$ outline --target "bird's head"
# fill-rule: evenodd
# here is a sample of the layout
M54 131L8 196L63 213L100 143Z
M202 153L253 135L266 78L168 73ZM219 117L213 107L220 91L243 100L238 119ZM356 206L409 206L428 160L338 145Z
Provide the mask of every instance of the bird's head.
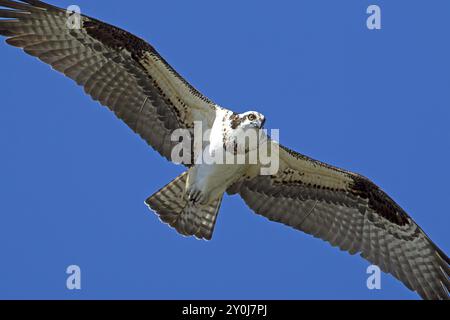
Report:
M239 128L245 131L249 129L262 129L265 123L265 116L260 113L253 111L249 111L244 113L238 114L234 114L231 118L231 125L233 129L237 129Z

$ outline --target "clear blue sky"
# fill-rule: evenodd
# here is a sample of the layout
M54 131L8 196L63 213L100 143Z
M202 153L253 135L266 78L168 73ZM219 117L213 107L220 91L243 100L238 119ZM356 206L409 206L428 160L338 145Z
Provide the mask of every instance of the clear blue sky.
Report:
M253 214L238 197L227 197L223 202L213 241L203 242L182 237L162 223L144 205L144 199L180 173L182 168L168 163L107 110L91 100L71 81L18 50L1 43L0 48L0 111L0 298L146 298L367 299L414 299L418 297L391 276L382 274L382 291L369 291L366 287L366 261L333 248L325 242ZM267 115L267 128L281 128L280 139L282 143L304 154L368 176L389 193L423 228L444 251L450 252L448 203L450 174L450 45L448 23L450 1L370 1L352 0L264 1L260 0L194 1L57 1L52 4L68 5L77 2L85 13L126 29L150 41L171 64L197 88L219 104L237 111L257 110ZM382 9L382 31L369 31L366 27L366 7L377 3ZM82 290L75 292L66 289L66 266L78 264L82 271Z

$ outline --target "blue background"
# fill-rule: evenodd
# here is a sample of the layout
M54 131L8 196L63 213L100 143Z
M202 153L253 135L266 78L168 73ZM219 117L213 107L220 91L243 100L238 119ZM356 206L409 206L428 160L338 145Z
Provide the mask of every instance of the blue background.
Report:
M253 214L238 197L225 197L213 241L204 242L182 237L161 223L144 205L144 199L182 172L182 168L166 162L106 109L93 102L73 82L16 49L0 44L0 255L0 298L144 298L368 299L415 299L419 297L389 275L382 275L382 290L369 291L366 287L368 261L341 252L322 241ZM194 1L99 1L77 0L82 12L122 27L150 41L171 64L197 88L219 104L237 111L258 110L268 117L267 128L281 128L280 142L300 152L370 177L403 206L445 252L450 251L448 210L450 147L450 51L448 25L450 1L370 1L352 0L264 1L260 0ZM369 31L366 27L366 7L377 3L382 9L382 31ZM66 267L72 264L80 265L82 272L82 291L66 290ZM65 7L75 1L52 1Z

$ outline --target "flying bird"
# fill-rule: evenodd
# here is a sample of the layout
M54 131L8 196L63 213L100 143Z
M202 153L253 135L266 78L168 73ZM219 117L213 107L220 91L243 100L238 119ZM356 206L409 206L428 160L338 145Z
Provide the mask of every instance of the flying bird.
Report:
M217 216L224 193L240 195L250 209L261 215L327 241L332 245L353 254L357 253L386 272L391 274L425 299L449 299L450 276L449 259L402 208L381 189L365 177L312 159L271 140L269 144L278 147L279 168L275 174L261 175L261 163L227 164L184 163L186 171L146 200L146 204L166 223L183 235L208 240L212 237ZM192 132L198 122L211 132L205 143L211 152L230 148L236 152L248 152L239 142L238 137L250 130L261 131L266 118L261 114L253 111L240 114L219 106L197 90L178 74L158 53L150 44L128 32L85 15L80 15L79 27L68 26L68 17L73 17L72 12L35 0L0 0L0 35L7 37L6 42L10 45L21 48L30 55L38 58L82 86L87 94L111 110L161 155L171 161L173 149L180 143L171 138L173 132L179 129Z

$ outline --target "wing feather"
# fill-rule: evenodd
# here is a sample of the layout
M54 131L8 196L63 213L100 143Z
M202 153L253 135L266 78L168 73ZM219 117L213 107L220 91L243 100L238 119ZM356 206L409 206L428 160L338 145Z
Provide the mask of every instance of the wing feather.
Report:
M180 128L191 129L194 121L200 121L208 128L212 126L217 106L188 83L162 58L152 46L141 39L121 29L83 15L81 19L81 29L72 29L67 26L68 11L36 0L0 0L0 35L6 36L8 44L21 48L27 53L40 59L84 87L85 92L95 100L108 107L133 130L162 155L170 160L172 147L179 142L172 142L170 138L173 131Z
M425 299L449 299L450 281L449 258L429 238L404 210L378 187L367 179L359 175L327 165L280 146L280 169L276 176L258 176L241 180L227 190L231 194L239 193L248 206L257 213L266 217L270 220L282 223L322 239L339 248L352 254L360 253L362 257L377 265L384 271L391 274Z

